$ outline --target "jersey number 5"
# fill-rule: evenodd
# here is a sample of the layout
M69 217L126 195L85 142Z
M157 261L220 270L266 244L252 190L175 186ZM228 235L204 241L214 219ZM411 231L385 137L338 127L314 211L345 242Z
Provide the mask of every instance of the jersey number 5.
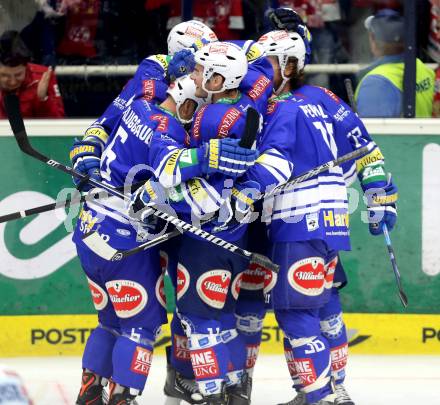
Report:
M112 181L111 180L111 170L110 165L117 157L116 153L112 150L119 139L123 145L125 143L128 137L126 130L121 127L119 127L113 139L110 143L105 149L102 155L101 162L101 174L102 178L108 182Z

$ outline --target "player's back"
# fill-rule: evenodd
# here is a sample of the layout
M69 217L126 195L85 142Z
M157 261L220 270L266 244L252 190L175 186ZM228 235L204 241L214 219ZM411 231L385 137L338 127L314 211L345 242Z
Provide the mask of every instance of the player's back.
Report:
M294 187L276 195L273 202L269 232L272 241L296 241L316 239L324 240L334 249L349 249L348 228L348 206L346 189L341 168L335 168L298 184ZM279 151L294 167L293 175L300 175L337 157L337 149L333 136L333 118L321 105L312 103L302 99L291 96L270 104L260 147L262 152L272 149Z
M166 131L181 137L183 142L185 131L176 119L169 113L159 107L144 100L138 99L131 103L124 111L120 118L119 123L113 130L110 135L102 155L101 162L101 176L105 182L116 187L123 186L126 181L128 174L134 175L133 180L134 183L146 180L151 177L153 169L150 165L148 158L152 138L155 131L163 132Z
M334 124L334 137L338 151L338 155L341 156L368 145L371 151L375 149L376 145L369 135L367 130L361 120L344 101L328 89L316 86L304 85L295 91L294 94L306 100L320 105L333 116ZM356 166L354 161L350 161L341 165L348 186L356 179Z

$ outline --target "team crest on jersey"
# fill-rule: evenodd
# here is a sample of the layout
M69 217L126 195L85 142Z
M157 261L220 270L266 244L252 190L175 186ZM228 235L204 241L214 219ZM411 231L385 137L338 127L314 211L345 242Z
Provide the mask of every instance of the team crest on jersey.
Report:
M222 118L220 124L218 128L217 135L218 138L225 138L229 136L229 132L232 127L239 118L241 114L239 110L235 108L229 108Z
M91 280L92 279L87 278L88 282L88 285L91 293L94 306L97 311L103 310L106 306L108 302L108 298L107 294L104 289L99 286L98 284Z
M218 269L219 270L211 270L202 274L198 279L196 287L198 295L205 303L214 308L221 309L224 307L231 281L231 273L230 271Z
M253 100L255 101L261 97L264 94L271 82L266 76L262 75L256 80L251 89L248 93L249 97Z
M153 100L156 94L155 93L155 84L154 80L150 80L152 79L148 80L143 80L142 84L143 90L143 99L147 101L149 101Z
M192 131L194 140L199 142L201 135L200 130L201 128L201 124L202 118L206 109L209 105L205 105L198 111L194 119L193 129Z
M184 293L185 294L189 287L190 283L190 276L188 270L180 263L178 263L177 268L177 283L176 292L177 300L178 300L183 297Z
M320 257L309 257L296 262L289 268L287 276L290 286L295 290L307 296L318 296L323 292L325 280L325 271L324 260Z
M133 355L130 370L134 373L143 375L147 377L150 369L152 360L153 352L141 346L137 346Z
M159 131L165 131L168 129L169 123L169 118L166 116L162 114L156 114L151 116L151 120L156 121L158 121L158 125L156 129Z
M243 275L243 273L241 273L237 276L236 276L232 283L231 288L231 293L234 299L237 300L241 288L241 284Z
M164 276L164 272L162 272L156 283L155 290L156 297L160 304L166 309L166 296L165 291Z
M118 317L123 318L128 318L137 314L143 310L147 304L148 298L147 292L143 286L135 281L127 280L113 280L106 283L106 288L115 311Z

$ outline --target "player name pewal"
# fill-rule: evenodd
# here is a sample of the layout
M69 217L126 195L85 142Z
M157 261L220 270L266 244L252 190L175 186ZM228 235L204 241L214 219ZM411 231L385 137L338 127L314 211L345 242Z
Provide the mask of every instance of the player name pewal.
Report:
M364 314L348 313L343 315L348 329L349 341L349 352L355 354L432 354L440 355L440 315L400 314ZM26 316L1 316L0 320L4 333L0 334L0 357L68 355L81 355L88 337L97 323L96 315L28 315ZM283 335L275 320L273 313L269 313L265 318L262 336L261 354L283 354ZM169 326L164 324L162 333L157 339L156 343L155 354L164 354L164 347L171 342Z

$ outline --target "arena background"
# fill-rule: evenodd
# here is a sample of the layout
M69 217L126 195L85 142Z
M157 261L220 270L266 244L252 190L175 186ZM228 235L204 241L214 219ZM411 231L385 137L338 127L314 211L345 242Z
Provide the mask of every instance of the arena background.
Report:
M399 187L399 216L398 225L391 235L409 305L407 309L403 309L398 297L394 278L383 237L372 237L360 219L366 205L361 201L350 217L352 233L352 252L343 255L343 261L348 273L349 283L342 293L346 324L349 330L351 353L370 354L440 354L440 250L437 243L440 238L440 120L371 119L364 122L387 158L387 167L392 173ZM86 280L81 270L66 224L72 226L74 220L61 210L0 224L0 289L2 296L0 303L0 321L3 332L0 336L0 356L81 355L87 337L97 321ZM72 187L70 177L20 152L6 122L0 123L0 138L2 185L0 189L0 212L4 214L45 204L55 201L59 190ZM75 135L82 133L90 120L27 120L26 124L34 146L49 156L67 164L67 151ZM271 313L265 320L262 353L282 353L282 336ZM167 328L157 343L160 353L169 339L169 332ZM166 285L168 309L172 310L174 303L169 281ZM351 208L356 206L356 193L351 191Z

